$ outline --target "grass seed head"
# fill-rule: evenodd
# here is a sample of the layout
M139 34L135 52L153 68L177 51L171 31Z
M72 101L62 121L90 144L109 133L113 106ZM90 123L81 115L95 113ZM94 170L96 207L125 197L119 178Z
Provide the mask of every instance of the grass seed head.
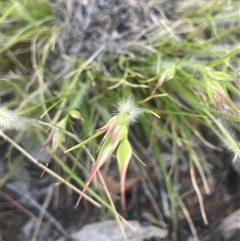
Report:
M3 130L18 130L24 128L25 124L22 118L18 116L13 112L9 110L5 107L4 106L0 106L0 129Z
M116 110L117 114L124 114L126 115L127 123L129 124L133 124L137 122L139 118L143 111L143 110L136 105L133 99L134 98L129 98L119 101L116 105Z

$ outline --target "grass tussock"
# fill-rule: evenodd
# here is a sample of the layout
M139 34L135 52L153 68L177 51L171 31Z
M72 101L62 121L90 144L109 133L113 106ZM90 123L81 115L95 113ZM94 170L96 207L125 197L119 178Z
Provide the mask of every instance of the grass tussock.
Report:
M63 154L66 150L90 137L113 116L114 106L120 100L132 97L140 107L161 116L160 120L147 112L140 116L135 128L128 133L133 150L140 159L144 156L153 160L163 173L159 177L159 181L164 180L169 199L173 231L173 236L177 236L177 211L180 206L197 240L197 233L182 199L176 188L177 182L174 173L180 167L176 160L181 151L185 153L193 187L199 201L199 205L204 223L208 224L201 192L196 181L196 175L200 176L204 186L204 192L210 193L209 185L211 169L207 154L211 151L219 153L226 148L233 154L234 160L239 160L240 153L238 136L240 111L237 103L239 99L239 17L237 9L238 1L170 1L113 1L109 0L99 1L34 1L21 0L17 1L2 1L0 9L1 33L1 104L27 119L31 124L28 131L37 136L47 146L51 144L50 151L54 160L62 170L61 175L69 187L78 192L85 186L83 179L90 173L90 167L97 157L99 149L99 138L92 139L88 145L69 153ZM116 217L116 211L111 199L107 199L88 187L88 194L110 210ZM173 156L170 170L163 158L161 149L167 149ZM214 136L209 139L202 133L202 129ZM71 160L70 164L66 165L66 160ZM75 185L70 184L73 179Z

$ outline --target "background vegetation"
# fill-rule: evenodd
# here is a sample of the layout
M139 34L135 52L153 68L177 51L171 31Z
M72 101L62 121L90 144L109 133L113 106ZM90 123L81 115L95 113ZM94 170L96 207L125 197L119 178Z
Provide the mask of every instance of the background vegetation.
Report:
M195 193L204 225L208 224L204 196L212 193L215 166L227 151L231 153L226 159L227 163L240 161L239 139L239 62L239 1L175 1L173 10L166 2L161 11L157 2L155 7L144 1L138 6L131 5L127 13L125 2L116 4L120 18L118 24L113 21L114 17L108 21L103 17L108 13L107 8L101 8L87 1L74 8L74 0L67 3L38 0L32 1L21 0L17 1L2 1L0 9L1 33L1 104L21 116L27 124L24 129L17 131L12 138L10 130L1 134L16 143L21 143L22 136L28 134L31 140L23 145L26 153L20 150L26 156L31 144L39 142L52 154L50 169L45 170L57 181L64 182L74 193L82 190L99 150L101 139L97 138L83 147L68 153L63 152L89 137L113 116L115 104L120 100L132 97L140 108L147 108L159 115L161 119L148 113L142 114L135 125L130 126L129 139L134 152L146 164L145 168L134 156L129 165L127 184L131 189L139 181L157 219L170 224L172 237L176 239L182 210L193 235L197 239L196 223L192 221L186 202L188 192L183 190L183 173L188 173L191 190ZM107 189L93 187L88 189L87 194L101 205L106 207L105 218L118 217L114 206L105 194ZM110 162L106 167L117 183L119 179L114 152ZM111 195L119 213L127 218L128 216L118 206L119 185L111 189ZM169 211L156 201L160 190L167 193L167 204ZM145 5L151 9L144 21L139 20ZM42 169L48 161L38 163L36 157L31 160ZM133 194L128 197L129 210L132 206ZM123 22L121 9L125 11L127 17ZM133 21L134 16L128 13L134 10L137 21ZM12 176L8 173L4 183ZM5 157L10 156L9 152L3 152ZM104 181L108 184L106 177L102 172ZM72 204L77 200L74 194ZM115 26L116 31L109 30ZM14 122L9 129L14 127Z

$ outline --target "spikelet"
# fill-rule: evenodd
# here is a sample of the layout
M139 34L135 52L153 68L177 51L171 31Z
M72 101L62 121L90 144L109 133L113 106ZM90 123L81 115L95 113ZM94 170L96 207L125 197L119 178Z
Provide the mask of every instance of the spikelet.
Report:
M8 110L6 107L2 106L0 106L0 129L1 131L8 130L18 130L24 128L25 124L25 122L22 118L17 115L12 111Z

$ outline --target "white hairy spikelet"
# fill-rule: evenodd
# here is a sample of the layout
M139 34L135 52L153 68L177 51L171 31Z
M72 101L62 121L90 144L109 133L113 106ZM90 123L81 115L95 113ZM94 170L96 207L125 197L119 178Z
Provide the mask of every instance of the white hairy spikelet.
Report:
M239 153L235 153L235 154L232 160L232 163L239 162L240 162L240 154ZM239 149L240 151L240 142L238 142Z
M23 120L23 119L18 116L13 112L9 110L5 107L4 106L0 106L0 130L6 130L13 129L18 130L16 129L21 129L23 128L25 124Z
M223 129L224 127L225 133L226 134L228 135L221 139L221 144L228 152L233 153L234 157L233 158L233 164L236 160L240 160L240 141L236 133L234 133L233 129L227 121L222 119L219 119L220 126L221 124Z
M117 115L118 114L123 113L127 115L127 119L128 123L133 124L137 122L139 118L139 117L142 113L143 112L142 109L137 106L134 101L133 98L130 97L122 100L117 103L115 108L116 108Z

